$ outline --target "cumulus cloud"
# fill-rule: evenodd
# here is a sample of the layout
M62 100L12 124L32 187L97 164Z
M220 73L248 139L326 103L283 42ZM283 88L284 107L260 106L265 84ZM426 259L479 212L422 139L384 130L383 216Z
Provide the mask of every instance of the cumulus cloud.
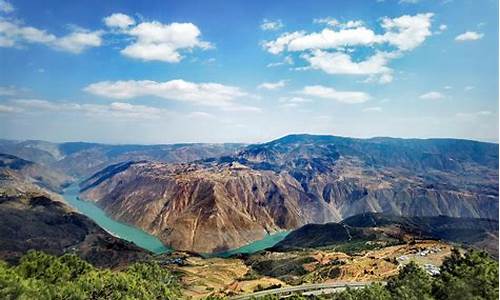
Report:
M339 102L352 104L361 103L368 101L371 97L367 93L356 91L337 91L336 89L319 85L305 86L299 93L305 95L320 98L331 100L334 100Z
M383 83L391 82L393 78L392 71L388 66L391 60L399 57L405 52L411 51L423 43L432 34L431 30L432 12L414 15L405 15L394 18L382 17L380 26L385 30L382 34L378 34L372 29L366 27L362 21L356 20L341 23L332 18L314 19L315 23L324 23L330 26L318 32L308 33L304 31L299 31L284 33L274 40L262 42L262 47L270 53L275 55L287 52L302 52L301 57L309 63L309 68L321 70L329 74L346 74L379 76L378 82ZM374 48L375 53L366 57L360 61L355 61L350 53L356 47ZM395 50L387 50L387 46L395 47ZM377 47L384 47L383 51Z
M435 91L432 91L428 92L419 96L420 99L429 100L437 100L445 98L445 95L439 92Z
M147 96L151 96L178 101L188 102L200 105L211 106L217 107L226 110L237 111L235 110L258 111L259 109L255 107L240 105L233 100L239 98L252 96L242 91L237 87L224 85L217 83L195 83L186 81L179 79L163 82L159 82L147 80L137 81L133 80L125 81L103 81L91 84L84 88L85 91L95 95L115 99L129 99Z
M280 89L286 86L287 80L279 80L281 81L273 82L265 82L257 86L258 89L275 90Z
M469 41L473 41L481 39L484 35L483 33L479 33L472 31L468 31L466 32L461 34L455 37L455 41L462 42Z
M106 26L113 28L117 28L124 29L135 24L135 20L131 17L127 15L120 13L115 13L103 19L103 20Z
M14 11L15 9L13 5L11 3L4 0L0 0L0 12L6 13L10 13Z
M263 47L269 52L273 54L278 54L285 51L301 51L313 49L333 49L341 47L358 46L370 46L376 44L382 44L386 43L395 46L400 50L411 50L423 43L428 36L433 35L430 30L433 13L427 13L425 14L418 14L414 16L406 15L392 19L387 17L382 19L381 27L386 31L381 35L377 34L371 29L361 26L336 30L325 28L320 32L307 34L305 31L299 31L283 34L275 40L264 42Z
M319 69L329 74L341 74L364 75L381 75L378 80L382 83L386 83L391 82L393 78L392 73L393 71L387 65L389 60L396 55L394 53L380 52L377 53L363 61L357 62L353 61L350 55L340 52L328 52L320 50L316 50L309 54L302 55L304 59L309 62L310 67L314 69Z
M181 52L186 51L190 51L196 48L204 50L213 48L213 45L208 42L201 40L201 31L197 26L191 23L176 23L166 24L156 21L148 21L137 24L133 18L127 15L120 13L116 13L102 19L107 27L119 29L118 33L129 36L133 41L119 52L123 55L132 58L147 61L160 61L170 63L176 63L181 61L183 57Z
M109 34L114 34L125 39L129 44L120 51L122 55L145 61L159 61L171 63L176 63L183 59L182 53L191 51L196 48L204 50L214 48L211 43L201 40L201 32L197 26L191 23L177 23L165 24L156 21L136 23L133 17L120 13L115 13L102 19L106 26L114 30L108 31ZM45 30L24 25L16 20L0 19L0 47L20 47L32 43L43 44L58 50L78 54L90 48L102 46L104 31L100 30L93 31L73 26L73 31L64 36L57 36Z
M275 20L263 19L263 20L260 26L261 30L266 31L275 31L280 29L284 27L284 25L281 20Z
M387 32L380 37L380 42L385 42L394 46L401 50L405 51L412 50L422 44L426 38L432 35L431 28L431 22L433 15L432 13L426 13L424 14L418 14L414 16L406 15L394 19L388 18L383 18L381 25Z
M54 46L59 49L69 52L77 54L89 48L101 46L102 42L102 37L101 39L102 31L90 31L80 30L69 34L63 37L58 39L54 42Z
M15 47L23 45L25 43L32 43L43 44L53 48L72 53L79 53L91 47L97 47L102 44L101 31L89 31L81 28L77 28L66 36L58 37L44 30L29 26L24 26L17 23L6 20L0 20L0 47Z

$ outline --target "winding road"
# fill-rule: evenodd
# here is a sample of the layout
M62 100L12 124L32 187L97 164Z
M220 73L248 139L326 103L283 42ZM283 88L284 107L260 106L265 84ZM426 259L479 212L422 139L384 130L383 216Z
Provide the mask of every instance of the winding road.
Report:
M298 293L316 294L314 295L320 294L323 292L330 293L335 290L344 288L348 287L353 288L361 288L365 286L369 285L373 282L338 282L334 283L307 284L304 285L285 287L260 291L249 294L235 296L228 298L231 300L246 300L265 296L270 295L274 295L290 293Z

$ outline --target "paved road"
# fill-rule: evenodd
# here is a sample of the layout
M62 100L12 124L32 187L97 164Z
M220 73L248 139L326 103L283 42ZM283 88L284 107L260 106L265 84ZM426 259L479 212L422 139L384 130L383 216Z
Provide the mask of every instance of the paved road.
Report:
M285 287L261 291L249 294L235 296L228 298L231 300L245 300L250 299L253 297L257 298L262 297L268 295L272 295L288 293L299 292L304 293L302 292L318 291L322 290L326 291L331 292L336 289L339 289L347 287L354 288L358 288L363 287L372 283L373 282L338 282L334 283L308 284L297 286ZM318 292L313 294L319 294Z

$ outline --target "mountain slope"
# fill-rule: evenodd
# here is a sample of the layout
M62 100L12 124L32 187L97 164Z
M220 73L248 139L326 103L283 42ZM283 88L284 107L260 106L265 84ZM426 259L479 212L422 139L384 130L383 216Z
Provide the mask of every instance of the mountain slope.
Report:
M0 176L4 186L6 186L9 178L11 178L13 183L12 187L20 188L22 186L21 182L35 185L43 189L46 189L52 192L61 192L64 187L70 183L73 179L59 171L50 169L34 162L22 159L12 155L0 153Z
M142 161L115 165L97 173L82 184L83 197L96 202L115 218L136 225L157 236L167 244L177 249L205 252L216 252L238 247L276 231L293 229L308 223L335 222L363 212L381 212L386 214L416 216L444 216L498 219L498 145L471 141L446 139L414 140L379 138L366 140L327 136L292 135L264 144L248 146L235 155L209 159L188 164L170 164Z
M456 218L444 216L428 217L411 217L384 215L377 213L366 213L350 217L339 223L315 224L309 224L295 230L272 248L279 251L297 249L331 246L358 241L378 241L389 238L398 240L421 239L435 239L458 243L476 247L487 251L493 255L498 257L498 221L489 219Z
M49 170L45 167L32 162L9 155L0 154L0 259L11 262L15 262L30 249L41 250L45 252L57 255L70 251L75 253L97 266L119 267L139 259L149 256L148 252L130 243L112 236L88 218L76 212L64 203L61 196L57 194L67 182L69 178L56 171Z

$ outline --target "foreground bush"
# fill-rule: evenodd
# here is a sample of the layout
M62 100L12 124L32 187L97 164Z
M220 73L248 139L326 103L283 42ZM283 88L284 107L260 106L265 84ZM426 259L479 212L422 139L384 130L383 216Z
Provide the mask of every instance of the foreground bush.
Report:
M41 252L29 251L21 260L18 266L10 266L0 261L0 299L69 299L73 300L84 299L179 299L180 293L176 278L168 271L153 263L136 263L121 271L113 271L106 269L98 269L72 254L66 254L58 258Z

